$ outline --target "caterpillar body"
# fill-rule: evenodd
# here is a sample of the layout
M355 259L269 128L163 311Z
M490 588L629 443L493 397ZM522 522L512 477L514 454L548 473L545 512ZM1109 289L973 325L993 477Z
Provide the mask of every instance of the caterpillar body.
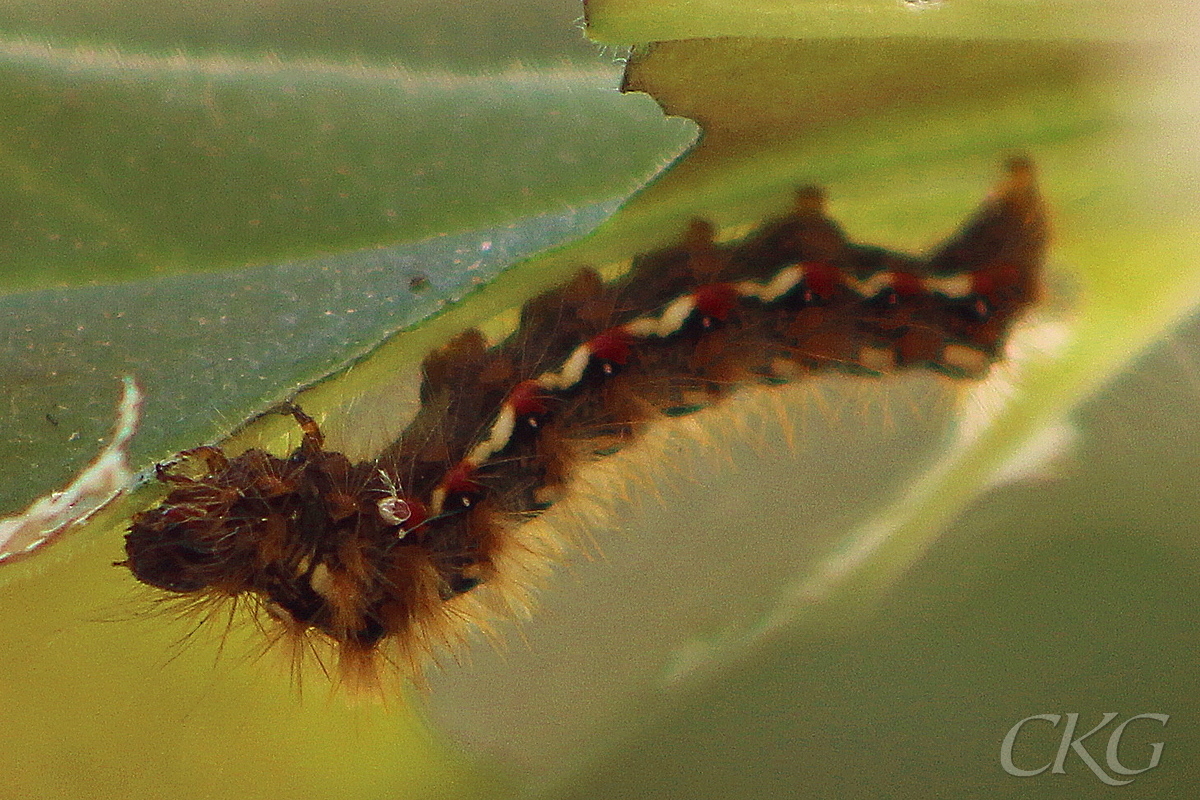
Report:
M523 540L524 523L563 497L579 464L623 448L656 419L690 414L747 385L778 385L814 372L838 370L875 374L928 367L958 378L978 378L998 359L1013 321L1037 298L1047 237L1046 216L1030 162L1016 158L993 193L956 235L923 258L850 242L825 213L820 191L801 190L792 212L731 243L716 243L710 225L695 221L680 244L636 257L628 274L606 283L590 268L525 304L515 333L491 346L477 329L462 333L424 359L419 410L400 438L371 460L355 462L326 447L318 424L293 403L285 406L304 432L300 446L284 458L256 448L231 458L212 445L183 452L194 473L161 466L157 475L172 488L159 506L136 514L126 537L126 566L143 583L200 603L249 599L298 642L320 641L335 648L347 683L378 685L380 667L391 662L416 672L423 656L523 593L517 562L545 557L541 543Z

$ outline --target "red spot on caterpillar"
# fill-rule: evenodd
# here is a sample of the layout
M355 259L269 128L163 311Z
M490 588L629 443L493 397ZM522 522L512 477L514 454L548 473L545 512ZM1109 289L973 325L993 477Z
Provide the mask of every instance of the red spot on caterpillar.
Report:
M415 530L424 524L429 518L429 512L427 506L420 500L413 498L404 498L409 508L410 515L404 524L404 530Z
M826 300L833 297L837 288L842 282L842 276L839 270L831 264L827 262L814 261L801 264L804 269L804 282L807 294L812 296L805 299L817 299Z
M593 358L603 362L608 362L620 366L624 366L628 360L634 344L634 338L630 333L618 327L609 329L589 339L587 343Z
M990 302L996 300L999 294L1015 289L1020 290L1026 281L1021 269L1008 265L1002 264L977 271L971 275L972 292L986 299Z
M985 298L989 298L994 295L1000 282L996 279L1001 276L995 271L990 272L981 270L971 276L972 293Z
M909 298L918 296L924 293L924 288L921 279L916 275L906 272L893 272L891 275L891 286L896 295L902 298Z
M476 467L466 461L461 461L446 474L442 484L448 496L461 495L470 496L480 491L481 487L476 478Z
M541 386L534 380L530 379L521 382L509 392L508 400L512 405L518 418L539 417L545 414L548 409L547 396Z
M719 283L703 286L693 292L692 297L698 312L704 316L720 322L725 321L738 302L739 296L734 286L728 283Z

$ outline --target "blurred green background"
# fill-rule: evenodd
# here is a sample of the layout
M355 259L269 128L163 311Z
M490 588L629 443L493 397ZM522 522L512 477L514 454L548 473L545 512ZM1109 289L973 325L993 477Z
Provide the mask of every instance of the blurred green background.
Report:
M582 242L503 270L522 257L589 230L693 139L692 125L662 116L646 96L616 96L623 65L580 39L574 3L482 3L452 11L422 3L103 5L7 3L0 10L5 192L4 340L0 508L9 513L70 479L107 433L119 375L136 373L150 395L136 465L224 434L271 402L353 360L355 366L301 396L341 447L368 453L417 360L449 332L499 313L583 263L610 264L663 243L695 213L735 226L781 209L795 184L819 182L854 238L920 251L948 233L984 195L1004 151L1025 150L1038 162L1056 223L1046 328L1002 417L931 498L910 508L888 506L947 449L962 412L958 387L926 376L899 382L817 381L788 392L782 414L762 395L701 419L703 440L683 426L617 464L635 496L598 524L556 517L582 544L527 624L503 626L503 646L482 642L431 676L431 687L384 708L344 704L311 675L298 692L275 655L257 658L259 631L170 618L111 561L121 557L121 520L104 519L33 560L2 569L0 691L7 797L837 797L1090 796L1103 786L1074 756L1065 774L1015 779L999 769L999 744L1010 725L1029 714L1078 712L1086 730L1105 712L1172 714L1166 730L1131 729L1122 760L1142 765L1148 741L1165 741L1162 764L1120 791L1136 797L1183 797L1195 783L1194 496L1198 331L1177 328L1197 299L1194 58L1185 19L1167 2L1129 10L1115 3L1048 3L1023 26L1010 4L954 3L953 15L865 1L840 5L595 3L589 7L602 39L632 43L648 18L655 38L682 38L635 54L624 80L705 126L700 148ZM791 606L784 591L869 519L897 532L886 549L826 605ZM1005 487L972 504L993 470L1086 400L1075 416L1079 445L1050 465L1054 478ZM243 438L281 446L289 426L267 419ZM1040 731L1018 761L1043 764L1057 740ZM835 14L857 14L856 40L821 25ZM747 646L744 633L781 613L787 624ZM699 32L751 38L687 41ZM913 519L958 517L948 529ZM588 491L611 494L600 471ZM1103 760L1103 733L1088 748Z

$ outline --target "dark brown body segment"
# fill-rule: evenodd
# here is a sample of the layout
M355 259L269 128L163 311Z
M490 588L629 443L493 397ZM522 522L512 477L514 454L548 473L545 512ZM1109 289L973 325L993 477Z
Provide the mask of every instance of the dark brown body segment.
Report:
M708 225L696 223L680 245L637 257L628 275L608 284L585 268L571 281L526 303L516 332L494 347L471 329L425 359L420 409L403 435L374 461L355 463L325 448L317 425L297 408L288 408L305 432L303 445L284 459L255 449L228 460L216 447L184 453L203 463L198 478L160 471L173 488L160 506L136 515L126 541L127 565L143 583L187 596L216 599L248 595L294 633L323 635L336 646L348 666L369 671L381 659L411 659L448 634L467 612L462 599L481 583L493 582L522 541L520 525L564 493L578 463L625 446L653 419L690 413L747 384L778 384L812 371L928 368L974 378L999 356L1014 319L1037 297L1047 235L1044 214L1029 164L1016 159L996 192L955 237L925 259L852 243L823 212L819 193L801 192L793 213L732 244L714 244ZM692 298L693 313L664 335L630 337L639 319L652 318L681 298ZM586 367L570 385L550 389L547 377L577 354L582 343L594 343ZM805 265L804 279L769 301L746 291L784 277L795 264ZM516 410L511 434L497 421L504 409ZM963 276L954 292L930 279ZM879 292L864 290L880 274L886 278ZM495 453L479 446L489 435L496 439Z

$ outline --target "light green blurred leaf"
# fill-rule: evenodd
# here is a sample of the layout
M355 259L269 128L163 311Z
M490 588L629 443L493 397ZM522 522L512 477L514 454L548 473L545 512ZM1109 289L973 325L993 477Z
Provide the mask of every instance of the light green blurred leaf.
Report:
M461 327L486 321L584 263L609 265L660 245L697 213L730 227L781 209L795 184L826 185L835 215L856 239L918 250L946 235L976 203L1006 150L1032 154L1056 217L1050 308L1067 327L1067 346L1029 361L1018 392L977 442L940 473L926 471L922 497L887 508L945 443L945 428L904 419L905 448L873 440L865 424L804 433L805 457L786 475L764 447L745 457L755 474L740 482L702 460L695 493L628 537L641 559L593 589L571 583L545 601L555 612L527 627L528 651L478 655L439 678L431 701L452 728L489 749L504 748L526 764L547 796L790 796L798 786L837 796L928 795L931 784L965 797L986 768L993 797L1029 786L996 779L995 750L1007 724L1031 713L1118 701L1133 712L1163 701L1186 715L1195 671L1187 591L1194 566L1143 531L1138 516L1127 523L1131 539L1077 522L1067 539L1056 534L1137 478L1114 467L1088 474L1070 503L1035 489L1054 513L1021 494L1005 494L1006 513L945 541L938 536L974 503L1001 464L1046 426L1059 423L1188 313L1200 294L1195 255L1194 60L1163 23L1174 7L1055 2L1018 19L1018 3L947 3L919 11L883 4L618 4L589 2L590 29L609 41L641 42L713 33L754 36L747 40L673 41L640 53L630 66L629 85L650 89L669 111L702 119L706 136L698 149L584 242L524 263L459 305L401 334L302 398L342 440L366 450L394 392L430 346ZM121 675L27 704L30 717L51 706L58 725L91 694L131 703L127 675L163 649L162 637L122 634L121 643L78 622L77 601L60 597L64 582L104 599L121 595L104 560L119 557L120 521L107 520L85 535L99 542L85 561L47 562L45 580L14 584L45 613L15 617L3 639L39 656L14 673L13 686L39 685L40 675L93 656ZM328 336L346 345L280 343L280 359L297 361L261 388L244 389L259 365L249 362L194 387L197 404L237 394L201 432L179 427L198 410L185 403L159 419L179 437L155 440L146 457L199 441L369 346L384 329L402 327L431 309L416 307L411 316ZM819 558L873 516L884 545L839 575L823 603L795 602ZM194 683L212 672L194 656L215 646L206 633L179 659L182 680L135 711L152 715L178 694L198 703ZM70 619L75 649L58 654L38 631ZM270 418L246 431L246 441L280 441L289 426ZM1176 665L1142 688L1130 684L1156 668L1143 654L1157 647ZM212 678L237 706L241 669ZM281 241L307 247L281 211L273 218ZM879 39L762 40L811 32ZM921 769L893 784L909 753L920 753ZM400 249L390 259L443 259L437 252ZM954 760L938 749L967 740L971 757ZM321 296L303 316L350 306ZM105 429L105 396L95 401L93 438ZM1152 612L1160 614L1134 642L1121 620L1136 628ZM363 222L350 214L338 235L353 240ZM615 185L627 192L644 174L630 169ZM282 283L273 266L254 273L266 285ZM284 703L285 727L309 725ZM459 243L473 255L492 232ZM804 16L761 20L770 7ZM976 715L971 704L994 689L996 696ZM592 574L616 574L619 565L599 562ZM1113 525L1111 508L1090 524ZM1103 446L1080 457L1103 462ZM1125 480L1111 493L1096 482ZM167 372L157 390L177 386ZM321 260L298 269L329 269Z
M1184 17L1192 10L1187 0L1162 0L1152 3L1129 3L1118 0L859 0L754 0L728 3L723 0L586 0L589 35L600 42L625 44L725 37L792 38L922 37L977 41L984 40L1130 41L1170 39L1174 34L1170 21Z

